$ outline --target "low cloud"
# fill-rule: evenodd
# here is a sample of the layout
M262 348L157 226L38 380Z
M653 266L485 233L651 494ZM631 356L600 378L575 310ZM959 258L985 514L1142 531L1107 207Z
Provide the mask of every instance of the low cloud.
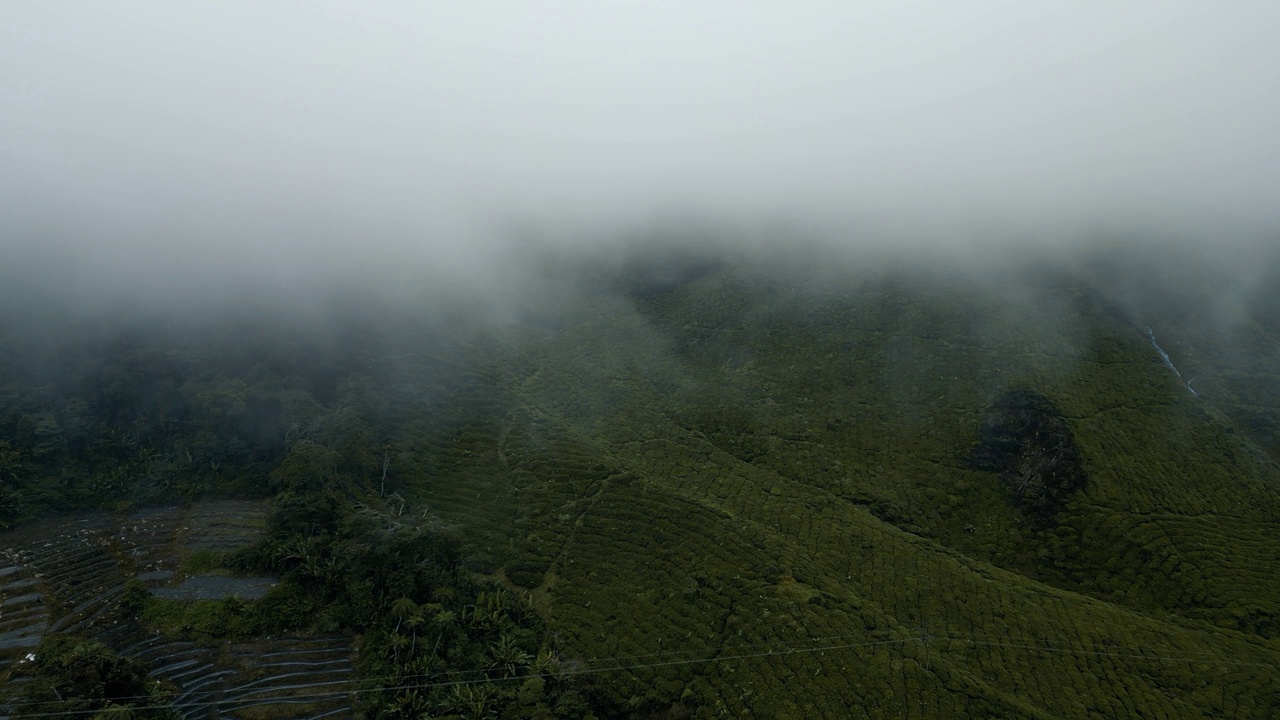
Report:
M1275 3L1235 3L1228 9L1195 2L1082 3L1053 7L1002 0L885 5L823 2L793 8L724 2L372 3L177 3L139 0L118 4L28 3L8 9L0 33L0 204L9 277L91 295L96 286L190 296L253 285L291 292L338 276L360 285L497 288L514 242L605 244L657 216L692 215L755 237L782 226L841 242L967 250L989 244L1061 243L1131 233L1201 242L1274 237L1280 193L1280 53L1272 37L1280 12Z

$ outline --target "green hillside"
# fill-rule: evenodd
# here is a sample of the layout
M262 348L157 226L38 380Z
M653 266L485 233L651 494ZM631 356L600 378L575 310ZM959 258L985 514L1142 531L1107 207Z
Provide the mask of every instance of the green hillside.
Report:
M106 499L121 506L206 493L272 494L311 482L438 519L461 538L465 567L529 598L546 626L538 642L580 677L597 715L645 717L754 717L1263 718L1280 716L1280 471L1267 440L1280 396L1280 323L1265 313L1248 320L1249 354L1182 350L1215 347L1206 325L1157 318L1097 269L1014 263L979 273L918 270L891 263L845 271L835 257L781 267L771 261L636 257L620 263L546 268L555 301L498 321L354 310L320 334L300 326L236 324L61 347L62 364L51 382L36 370L40 347L9 334L3 420L11 461L5 489L12 519ZM1171 355L1199 375L1196 395L1166 366L1146 331L1157 323ZM336 452L323 479L308 474L315 445ZM98 425L93 446L69 417ZM503 717L536 717L511 705Z
M431 436L435 452L409 493L472 534L478 562L535 591L574 656L632 663L746 655L736 659L631 670L616 676L616 691L637 707L657 707L682 694L713 711L796 717L852 713L889 716L1266 716L1277 708L1276 615L1280 610L1278 470L1174 380L1145 338L1098 298L1051 274L1014 293L979 291L963 282L896 277L809 286L724 270L656 294L607 295L565 316L563 326L486 349L489 378L449 399L450 406L484 408L479 418ZM1027 516L995 474L973 470L969 461L987 408L1010 387L1034 388L1059 407L1079 446L1089 483L1049 519Z

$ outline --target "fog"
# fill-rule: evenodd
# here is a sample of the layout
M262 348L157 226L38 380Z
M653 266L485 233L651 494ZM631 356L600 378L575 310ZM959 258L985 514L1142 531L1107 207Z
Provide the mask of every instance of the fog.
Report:
M1280 49L1274 41L1280 7L1270 2L1027 3L1010 0L893 3L589 2L490 3L174 2L138 0L108 4L37 2L8 6L0 23L0 204L7 284L50 288L63 297L108 287L189 297L254 286L288 290L338 275L379 286L491 287L509 274L513 242L599 248L666 216L691 217L767 243L770 228L791 227L853 247L877 242L968 251L985 243L1095 242L1128 234L1173 242L1269 241L1280 222Z

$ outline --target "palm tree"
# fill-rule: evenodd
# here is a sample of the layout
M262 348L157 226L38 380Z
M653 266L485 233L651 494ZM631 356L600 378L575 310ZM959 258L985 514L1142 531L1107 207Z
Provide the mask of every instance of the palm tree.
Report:
M492 690L488 683L478 685L462 685L453 687L442 701L443 709L471 719L477 719L493 717Z
M505 677L514 676L522 668L528 665L531 659L530 655L522 650L515 637L510 634L503 634L496 645L492 648L490 652L497 666L502 669Z
M399 632L401 623L405 617L417 611L419 606L410 598L406 596L402 596L392 603L391 612L398 621L394 632Z
M426 709L426 701L413 690L402 691L389 702L387 709L391 717L418 719Z
M506 610L508 605L506 594L500 591L482 591L476 595L476 602L477 606L482 606L491 613Z
M440 630L433 650L433 654L437 653L441 641L449 628L455 627L457 623L457 613L447 610L443 610L436 613L431 622Z
M289 561L296 561L300 564L304 564L316 555L316 549L309 538L298 537L276 547L273 551L272 556L273 563L279 564Z
M20 472L24 467L21 461L22 455L20 451L11 448L9 441L5 440L0 440L0 481L8 480L13 482L17 482Z
M306 557L303 562L301 568L304 575L309 578L320 579L324 576L324 560L317 555L313 554Z
M449 610L443 610L435 614L433 620L434 624L442 628L455 626L457 623L457 613Z
M489 631L504 632L511 629L515 625L510 612L516 605L511 594L501 590L487 592L480 592L476 597L476 605L471 617L475 624Z
M426 607L415 607L405 621L405 625L412 631L411 655L416 653L416 638L417 630L426 622L425 611Z
M112 704L106 710L96 717L104 717L113 720L136 720L139 716L138 712L131 706L117 705Z
M538 675L555 675L559 673L561 666L558 656L551 649L544 649L538 655L531 665L531 670Z
M394 631L390 636L388 646L392 651L393 655L393 661L398 662L398 653L405 646L410 644L410 639Z
M462 607L459 617L462 623L470 627L478 627L486 616L486 612L479 605L469 604Z

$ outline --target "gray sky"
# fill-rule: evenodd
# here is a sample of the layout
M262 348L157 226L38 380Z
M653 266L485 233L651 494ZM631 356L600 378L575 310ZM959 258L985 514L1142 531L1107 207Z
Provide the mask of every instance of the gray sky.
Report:
M1280 2L1029 2L1022 0L899 2L307 2L126 0L106 2L9 2L0 16L0 210L7 220L3 243L28 252L56 241L66 256L91 264L144 247L155 258L207 270L251 261L283 273L302 252L326 248L333 264L420 253L439 268L484 265L480 242L512 218L618 224L666 208L729 217L838 217L866 214L944 235L956 227L1064 228L1120 218L1142 222L1274 224L1280 217Z

